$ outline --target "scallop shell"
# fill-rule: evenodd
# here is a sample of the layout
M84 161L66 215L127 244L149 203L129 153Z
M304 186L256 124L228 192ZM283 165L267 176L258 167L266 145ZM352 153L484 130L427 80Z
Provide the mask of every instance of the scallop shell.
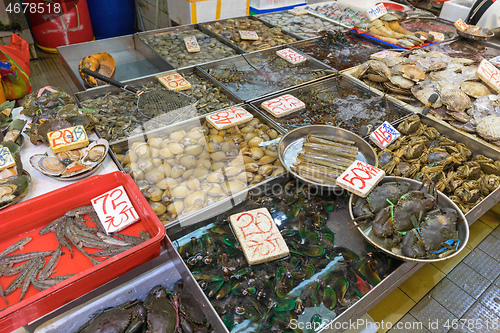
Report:
M57 158L53 156L49 156L46 154L37 154L30 157L30 164L37 170L42 173L49 176L60 176L63 171L65 170L66 166Z
M105 158L107 154L109 147L108 141L104 139L100 139L93 142L86 148L83 158L82 157L82 162L88 164L96 165L102 162Z

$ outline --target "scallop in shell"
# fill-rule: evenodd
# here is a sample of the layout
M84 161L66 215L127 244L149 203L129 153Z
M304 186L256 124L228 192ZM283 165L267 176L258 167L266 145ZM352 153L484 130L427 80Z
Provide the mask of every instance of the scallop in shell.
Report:
M66 167L58 158L53 156L49 156L46 154L35 154L30 159L30 163L35 169L44 174L50 176L60 176L63 171L64 171Z

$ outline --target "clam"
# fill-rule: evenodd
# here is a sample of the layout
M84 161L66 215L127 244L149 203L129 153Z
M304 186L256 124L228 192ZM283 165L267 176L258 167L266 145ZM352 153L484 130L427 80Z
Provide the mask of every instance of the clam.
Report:
M186 132L183 130L179 130L181 131L176 131L170 134L169 138L174 141L178 141L185 137Z
M89 145L85 151L82 161L85 163L88 162L92 162L97 164L103 161L108 151L109 145L107 141L103 139L98 139L100 140L95 141Z
M197 156L202 153L204 149L201 145L195 144L193 145L189 145L186 147L185 148L184 153L188 155Z
M151 147L156 148L160 148L163 142L163 139L159 138L149 138L147 142Z
M167 209L167 208L163 203L159 202L150 202L150 205L152 209L157 216L159 216L165 213Z
M212 172L207 176L207 180L212 183L222 183L224 180L224 175L220 172Z
M177 199L186 197L191 191L186 185L179 185L170 191L173 197Z
M182 154L184 150L184 146L177 142L170 142L167 146L170 152L175 155Z
M141 158L145 159L150 157L151 155L151 147L146 143L141 143L135 147L134 152L137 154L139 158Z
M171 169L171 174L169 175L173 178L177 178L181 176L185 171L187 169L181 165L176 165Z
M240 192L246 188L246 183L236 180L235 180L224 183L221 187L222 189L227 195L230 195L235 194L239 192Z
M176 215L181 213L184 208L184 205L182 201L177 200L177 201L170 203L167 207L167 212L173 215Z
M147 189L146 188L144 195L145 197L150 199L151 201L156 202L161 201L163 196L164 191L157 187L151 187Z
M203 207L207 197L207 194L203 191L199 190L201 191L196 191L192 193L185 198L184 203L185 207L187 208L195 206L199 206Z
M158 183L164 179L164 173L161 171L157 169L153 169L145 173L145 179L149 184L153 185Z
M187 169L194 169L197 165L197 158L191 155L184 155L179 159L179 163Z
M173 158L174 156L174 154L167 148L163 148L159 150L159 156L161 156L163 158Z

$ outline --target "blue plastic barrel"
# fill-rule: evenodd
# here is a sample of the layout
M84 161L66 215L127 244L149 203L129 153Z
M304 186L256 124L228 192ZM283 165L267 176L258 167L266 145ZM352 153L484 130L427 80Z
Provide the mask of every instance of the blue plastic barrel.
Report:
M94 33L96 39L101 39L131 34L136 32L136 26L134 0L87 0L88 7Z

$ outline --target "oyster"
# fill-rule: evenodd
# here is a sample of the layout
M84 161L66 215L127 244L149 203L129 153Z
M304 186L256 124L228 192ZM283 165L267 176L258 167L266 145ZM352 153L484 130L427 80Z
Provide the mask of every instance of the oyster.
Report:
M6 207L16 203L25 196L26 196L29 190L31 182L31 178L28 173L24 171L23 175L16 177L11 177L0 180L0 209L6 208Z

